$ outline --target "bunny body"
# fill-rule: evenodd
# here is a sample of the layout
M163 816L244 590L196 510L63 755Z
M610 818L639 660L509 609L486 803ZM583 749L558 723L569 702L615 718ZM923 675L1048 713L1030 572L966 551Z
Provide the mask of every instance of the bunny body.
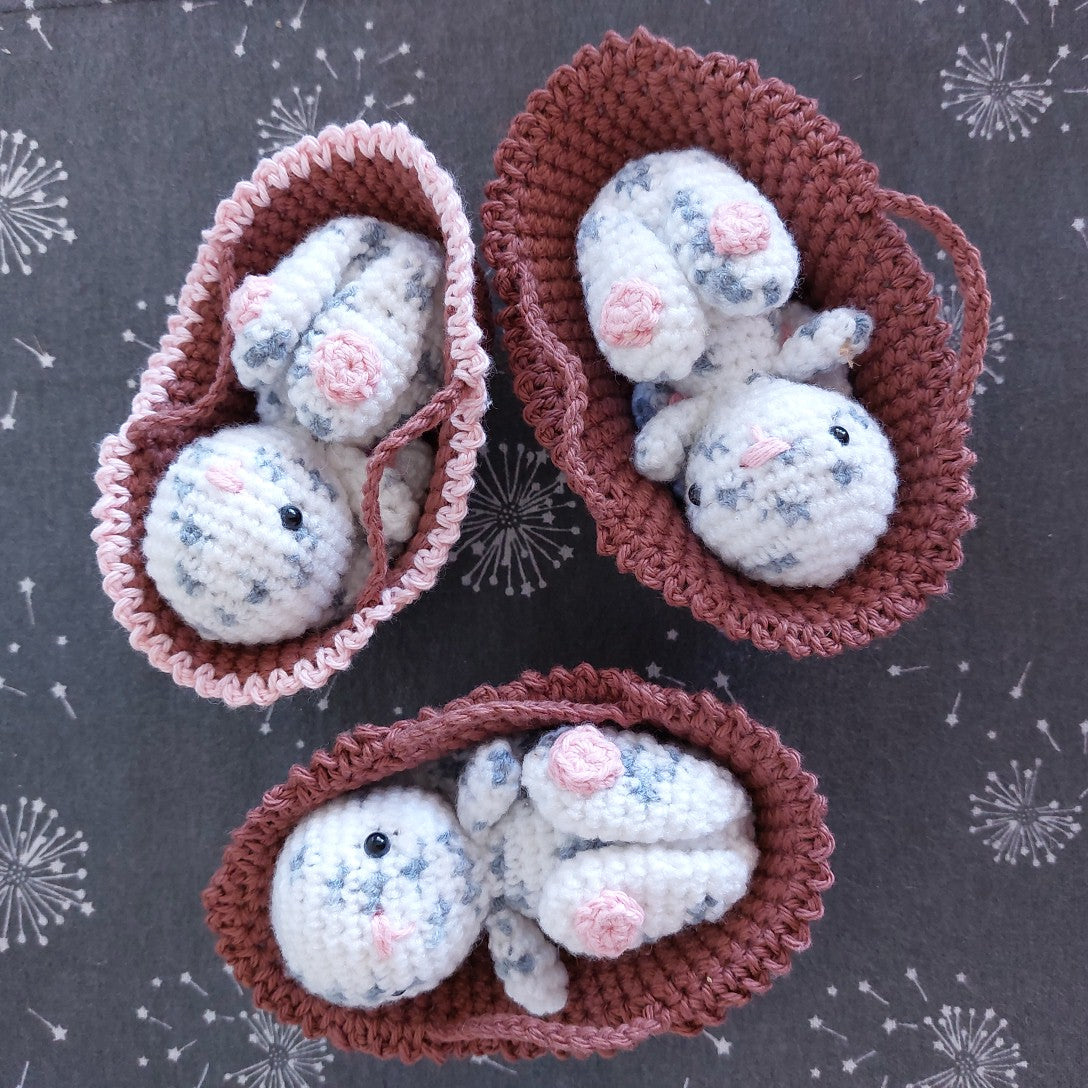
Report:
M484 928L495 968L511 998L540 1016L560 1009L567 999L567 975L557 948L579 955L612 957L695 923L716 920L743 894L756 860L748 797L727 772L713 763L643 734L583 724L550 731L524 752L504 738L475 749L450 787L453 806L436 791L409 785L384 786L332 802L304 818L289 835L278 860L271 902L272 923L287 966L304 987L337 1003L370 1007L431 989L454 970ZM343 907L326 893L330 879L355 897ZM367 853L375 834L389 847L384 854Z
M442 322L443 260L441 247L434 241L371 217L342 217L330 221L307 236L265 276L249 275L232 295L227 317L234 334L232 361L241 384L258 393L259 413L266 422L294 419L321 440L352 443L368 449L429 399L442 383Z
M605 358L614 369L634 382L633 409L639 429L633 452L634 467L651 480L679 483L691 527L719 557L752 578L787 586L831 585L858 565L887 527L897 490L894 456L878 422L851 398L845 371L868 344L874 326L866 314L845 307L818 313L790 300L800 265L796 246L771 203L729 165L700 149L654 154L628 164L605 186L584 217L577 238L579 265L591 327Z

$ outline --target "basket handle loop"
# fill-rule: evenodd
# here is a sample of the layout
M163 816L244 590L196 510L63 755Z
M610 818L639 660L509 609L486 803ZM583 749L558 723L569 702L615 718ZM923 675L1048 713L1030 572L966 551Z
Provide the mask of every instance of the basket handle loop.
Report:
M357 599L357 608L375 602L385 586L390 566L389 556L380 512L379 487L384 470L393 462L397 453L410 442L428 432L441 426L451 417L461 395L460 382L443 386L420 410L380 441L373 451L368 461L366 478L361 499L362 521L372 560L372 567L365 584Z
M969 242L961 228L940 208L926 203L917 196L881 187L876 194L876 206L887 214L913 221L930 232L951 260L956 274L963 303L963 324L954 392L957 399L969 396L983 368L989 330L990 295L979 251Z

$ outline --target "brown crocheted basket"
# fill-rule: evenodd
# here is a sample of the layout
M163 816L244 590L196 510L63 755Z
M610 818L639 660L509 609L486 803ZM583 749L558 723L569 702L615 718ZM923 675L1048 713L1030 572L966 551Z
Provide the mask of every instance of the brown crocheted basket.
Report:
M220 205L191 270L158 352L151 357L127 422L103 442L96 481L102 494L94 512L100 523L94 533L104 588L115 603L114 616L130 631L130 642L178 683L232 705L269 704L281 696L322 685L366 644L378 626L433 585L459 535L483 432L481 422L487 403L485 381L489 365L475 308L487 297L476 277L471 231L453 180L405 126L357 121L342 128L333 125L266 160ZM375 567L350 616L334 625L278 644L240 647L203 639L165 603L146 571L142 549L144 518L160 478L184 445L223 426L254 420L255 396L239 385L230 361L231 335L222 318L234 287L249 273L265 273L314 227L339 215L373 215L437 239L445 249L445 383L428 404L379 443L374 450L361 508ZM391 567L378 510L378 484L383 469L405 443L426 433L437 437L437 452L428 497L415 537Z
M734 639L749 639L762 649L784 649L794 656L835 653L892 632L924 609L928 596L947 591L947 574L962 562L961 536L973 523L968 471L975 459L967 447L969 399L982 365L988 329L989 296L978 253L943 211L878 185L877 170L813 103L779 80L760 78L755 62L718 54L702 56L639 29L629 40L610 32L599 49L586 46L532 95L495 154L497 176L488 186L483 215L486 257L496 270L495 287L507 306L499 316L524 415L597 522L599 552L616 556L618 566ZM753 582L723 566L690 530L669 489L640 477L629 461L634 434L629 384L608 368L591 334L575 263L575 228L599 189L625 162L651 152L700 145L729 160L775 203L802 251L803 298L817 308L852 305L874 317L876 331L855 378L855 394L886 428L898 457L900 484L896 513L877 547L859 569L829 589L781 589ZM913 220L930 230L954 263L964 302L963 336L957 359L927 273L892 216Z
M821 893L833 882L828 861L834 842L824 823L826 804L812 775L802 771L799 756L737 706L725 706L706 691L695 695L645 682L632 673L580 665L571 671L558 668L546 676L530 673L500 688L484 686L438 710L424 709L416 719L384 728L365 724L341 735L328 751L316 752L308 768L294 767L285 782L270 789L233 838L203 897L209 925L218 937L217 948L242 984L252 987L256 1003L311 1036L327 1036L336 1047L409 1060L497 1053L510 1057L611 1055L658 1033L695 1034L760 993L789 968L791 956L810 944L810 923L822 915ZM305 813L335 797L482 740L571 721L611 722L626 727L649 725L706 751L730 769L752 797L760 859L746 895L720 922L699 925L608 962L564 956L570 975L570 998L562 1012L542 1019L524 1012L506 997L483 942L454 976L427 994L378 1010L343 1009L308 993L287 976L269 923L268 900L276 857L289 832Z

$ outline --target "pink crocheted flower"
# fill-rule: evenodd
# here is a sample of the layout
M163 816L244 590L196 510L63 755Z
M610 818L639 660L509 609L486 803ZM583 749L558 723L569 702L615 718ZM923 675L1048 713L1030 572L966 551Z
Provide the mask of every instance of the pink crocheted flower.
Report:
M382 372L384 361L377 347L368 339L350 330L341 330L322 339L314 350L310 360L310 368L318 388L329 401L342 406L362 402L374 392Z
M594 726L586 723L562 733L551 748L548 761L548 775L560 788L582 796L590 796L600 790L609 788L622 775L623 767L619 750L615 744L600 734Z
M574 928L591 954L603 957L613 958L638 945L645 912L638 902L622 891L607 889L580 906L575 914Z
M716 253L720 255L747 255L766 249L770 241L770 222L765 212L758 204L741 201L717 205L712 214L709 225L709 236Z
M227 321L232 329L237 330L260 316L261 303L270 296L271 292L267 276L248 276L242 285L234 291L230 300L227 313Z
M640 279L634 278L613 283L602 307L600 321L600 333L605 342L614 347L644 347L651 342L663 308L663 303L659 292L654 285Z

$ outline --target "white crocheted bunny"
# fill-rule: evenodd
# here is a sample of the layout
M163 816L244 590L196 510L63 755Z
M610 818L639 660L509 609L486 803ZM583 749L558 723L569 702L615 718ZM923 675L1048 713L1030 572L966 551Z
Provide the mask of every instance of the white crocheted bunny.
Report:
M258 394L258 412L265 423L295 418L317 438L370 447L430 399L441 384L443 368L443 252L438 243L372 217L340 217L311 232L266 275L249 275L233 293L226 318L235 335L231 358L241 383Z
M292 830L277 860L270 902L271 922L288 971L308 990L340 1005L374 1007L431 990L458 967L485 927L495 968L510 997L535 1015L554 1013L566 1004L568 979L557 948L579 955L610 958L700 922L717 920L744 894L757 859L748 796L728 772L710 760L642 733L584 724L551 730L520 754L523 744L500 738L473 750L450 789L455 808L437 790L397 783L346 796L312 811Z
M591 326L608 364L635 383L633 409L639 429L633 456L635 467L653 481L683 481L682 490L692 528L719 557L752 578L787 586L829 586L859 565L886 528L897 490L894 455L879 425L851 396L846 370L869 343L873 325L867 314L844 307L817 313L790 299L800 266L796 246L771 203L729 165L702 149L654 154L628 164L600 193L582 221L577 238L578 260Z
M297 425L261 423L225 428L184 448L160 481L146 517L143 547L147 570L164 599L203 637L223 642L249 644L277 642L331 621L350 607L372 567L361 523L361 499L367 468L367 455L355 447L319 442ZM394 552L413 535L430 475L432 454L424 442L408 444L383 474L379 489L381 515L389 546Z

